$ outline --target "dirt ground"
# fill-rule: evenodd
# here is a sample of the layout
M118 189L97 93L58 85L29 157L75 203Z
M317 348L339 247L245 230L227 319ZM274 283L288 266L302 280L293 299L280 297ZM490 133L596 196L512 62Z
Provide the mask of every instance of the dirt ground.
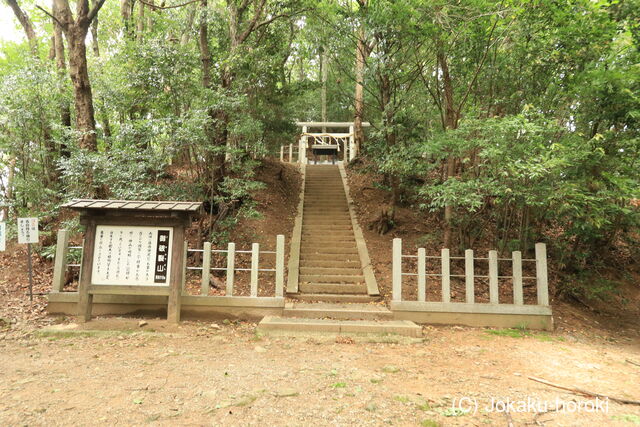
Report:
M12 327L0 333L0 425L280 425L284 426L329 425L467 425L511 425L588 426L611 425L630 426L640 424L640 406L603 402L596 413L586 404L595 400L531 381L527 376L535 376L560 384L622 398L640 400L640 359L640 340L628 338L612 341L594 336L532 333L512 330L487 330L457 327L425 327L425 339L382 337L327 337L319 336L273 337L256 335L254 323L184 323L178 327L169 327L164 320L150 320L140 328L137 319L97 319L73 329L63 323L53 330ZM517 402L529 399L539 407L528 410L514 406L509 415L491 410L491 400ZM536 409L546 409L550 412L537 415ZM583 411L574 412L579 403ZM555 406L564 403L564 410Z

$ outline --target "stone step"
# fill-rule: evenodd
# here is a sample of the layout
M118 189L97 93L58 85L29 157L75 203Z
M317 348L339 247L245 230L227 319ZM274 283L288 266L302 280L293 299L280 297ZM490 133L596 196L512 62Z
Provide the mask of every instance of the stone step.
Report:
M303 282L299 284L299 292L307 294L356 294L367 295L367 289L364 284L326 283L311 283Z
M344 235L337 235L327 236L320 233L312 235L308 234L302 235L301 243L304 242L318 243L324 246L329 245L333 243L347 243L347 242L355 244L355 238L351 235L346 234Z
M326 254L331 255L340 254L357 256L358 252L356 248L323 248L323 250L316 248L301 248L301 255L308 255L312 256L322 254Z
M352 231L352 224L345 224L341 225L337 224L324 224L310 223L312 224L307 224L305 228L309 231L317 230L320 231ZM304 215L303 218L304 220Z
M359 260L346 260L342 259L334 260L308 259L302 259L300 263L301 268L333 268L334 266L340 268L361 268L361 264Z
M312 225L323 225L332 226L336 225L349 226L353 225L350 219L342 218L308 218L303 215L303 226L307 224Z
M301 248L304 249L311 249L309 250L317 249L318 253L327 252L327 249L338 248L357 248L355 241L336 241L321 243L316 240L312 239L301 240Z
M308 219L311 223L305 222L303 216L302 220L303 224L302 229L302 234L313 234L314 232L318 232L323 233L326 237L327 228L315 228L314 230L310 230L309 227L315 227L330 226L332 231L331 235L338 234L348 234L353 238L353 229L351 224L314 224L313 219ZM337 228L341 226L343 228Z
M362 271L360 267L329 267L316 267L300 266L300 274L307 275L309 274L314 275L362 275Z
M295 294L287 294L288 297L301 301L321 302L342 303L371 303L379 300L379 297L372 297L365 294L320 294L299 293Z
M418 338L422 336L422 328L411 321L401 320L372 321L366 320L343 320L321 319L297 318L289 318L274 316L265 316L257 326L257 330L262 333L285 333L289 332L298 333L326 333L339 335L350 334L376 334L381 335L394 334Z
M318 239L308 238L310 239L302 239L301 244L301 248L308 248L312 249L317 247L320 253L326 253L326 248L338 247L342 247L346 248L350 247L357 248L356 243L354 239L348 240L340 240L322 241L318 241Z
M324 221L346 221L351 222L350 215L346 212L340 214L336 214L328 215L321 213L311 213L307 212L306 214L303 214L303 220Z
M359 254L355 253L346 254L342 253L301 253L301 261L316 261L314 260L323 261L330 261L334 262L338 261L355 262L360 262Z
M343 206L339 207L330 207L318 205L306 206L303 207L305 214L310 215L315 215L320 216L327 217L330 210L334 216L336 214L347 216L350 217L348 206L347 206L346 201Z
M345 320L393 320L393 313L385 306L374 304L367 304L355 303L351 304L327 303L312 303L295 302L286 304L283 313L284 317L309 318L329 318Z
M318 283L365 283L364 277L362 274L356 275L338 275L328 274L324 275L310 274L299 274L299 282Z

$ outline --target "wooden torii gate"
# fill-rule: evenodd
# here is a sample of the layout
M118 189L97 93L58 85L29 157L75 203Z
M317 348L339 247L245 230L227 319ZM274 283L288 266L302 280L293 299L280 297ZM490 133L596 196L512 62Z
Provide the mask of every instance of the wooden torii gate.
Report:
M357 153L357 148L355 144L354 131L354 122L296 122L297 126L301 127L301 134L298 145L298 163L308 164L307 148L337 151L343 153L342 158L343 162L348 163L356 157ZM326 132L326 128L348 129L348 132L332 133ZM369 127L371 123L363 122L362 127ZM321 129L321 132L310 132L314 129Z

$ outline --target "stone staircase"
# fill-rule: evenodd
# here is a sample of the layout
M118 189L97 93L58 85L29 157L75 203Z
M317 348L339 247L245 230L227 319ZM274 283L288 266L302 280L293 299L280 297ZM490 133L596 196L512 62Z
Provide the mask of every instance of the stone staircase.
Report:
M299 284L299 293L291 296L300 300L334 302L349 302L360 303L375 300L368 294L345 192L339 168L333 165L306 165L304 205L300 251Z
M380 298L364 240L356 222L352 219L348 196L345 190L340 166L330 165L306 165L303 206L299 245L299 262L289 263L289 283L287 297L297 301L287 303L281 316L265 316L257 327L259 332L269 334L308 333L341 334L393 334L414 337L422 337L422 328L411 321L394 320L393 313L385 306L375 302ZM295 241L297 237L295 230L291 248L297 247Z

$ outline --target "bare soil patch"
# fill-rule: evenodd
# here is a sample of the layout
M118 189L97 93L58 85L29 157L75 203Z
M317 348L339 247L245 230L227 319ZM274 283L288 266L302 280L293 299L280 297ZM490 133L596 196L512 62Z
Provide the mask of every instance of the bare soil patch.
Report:
M640 400L640 368L625 360L638 360L640 341L627 339L615 343L595 337L453 327L425 328L425 340L384 337L357 337L350 339L323 336L257 337L252 323L211 324L186 322L176 327L152 318L145 327L138 327L138 319L97 319L76 329L54 331L5 329L0 335L0 425L116 425L368 425L507 425L507 415L485 410L494 399L518 401L530 398L554 408L555 402L589 402L589 399L527 380L527 375L620 397ZM565 426L606 425L630 426L640 418L640 407L610 403L606 413L552 411L538 416L530 411L509 414L517 427L538 421L542 425ZM457 402L465 396L479 405L478 413L457 411Z

